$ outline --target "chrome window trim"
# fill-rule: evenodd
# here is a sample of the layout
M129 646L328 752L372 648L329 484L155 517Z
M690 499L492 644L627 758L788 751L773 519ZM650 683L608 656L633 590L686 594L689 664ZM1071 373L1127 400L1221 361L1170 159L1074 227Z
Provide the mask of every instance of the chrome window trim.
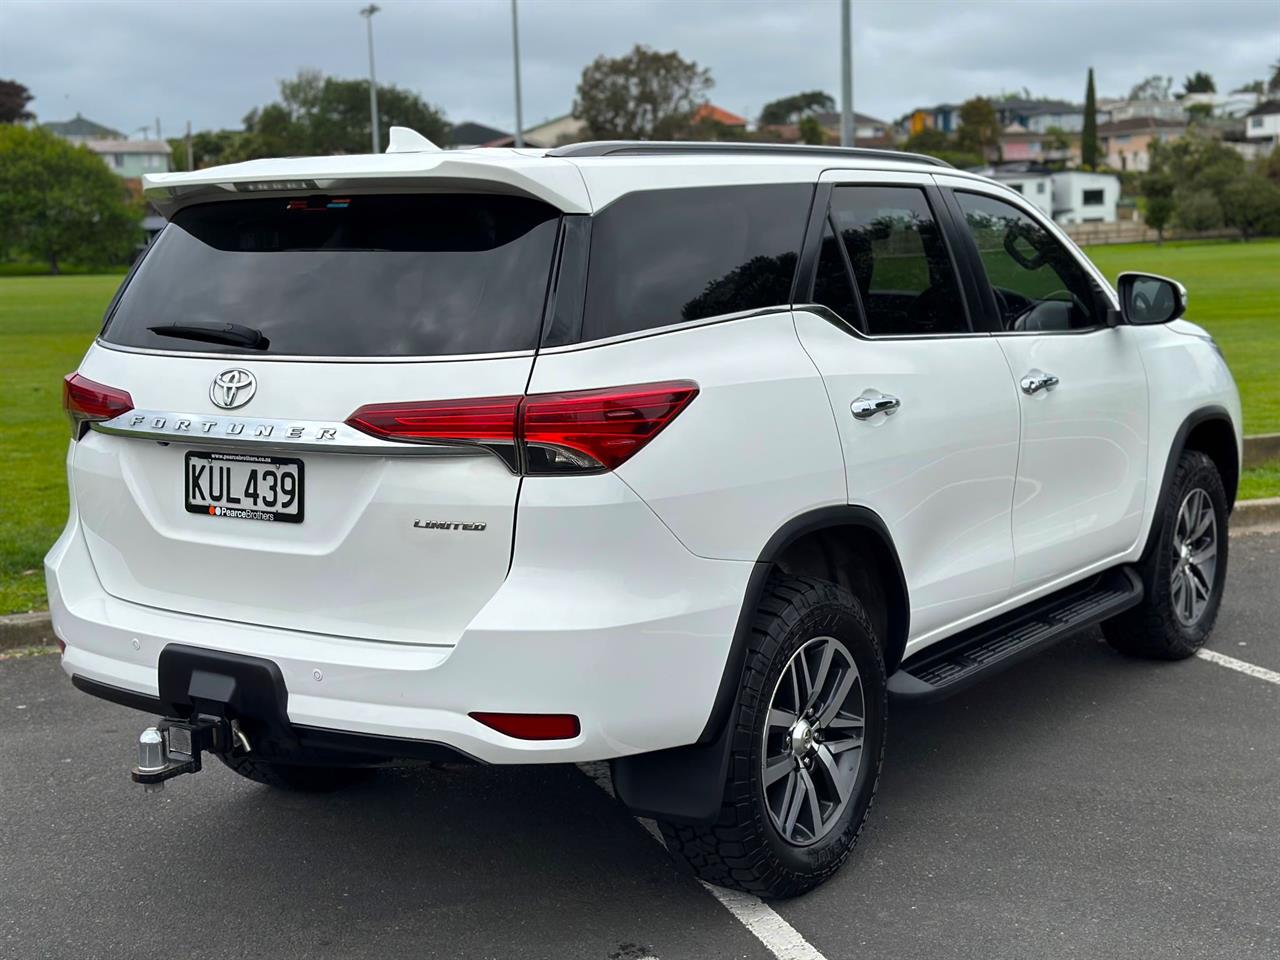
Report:
M992 335L991 331L975 330L956 331L944 333L872 335L864 333L827 306L815 303L795 304L792 309L809 313L832 324L857 339L868 342L965 339Z
M249 352L217 352L174 350L133 346L108 342L100 336L94 341L97 346L119 352L147 355L201 359L212 359L227 362L236 361L325 363L429 363L462 362L504 359L531 358L535 353L535 349L489 353L429 356L380 356L272 355Z
M540 349L538 355L549 355L567 353L662 335L707 326L770 315L790 313L792 307L788 303L729 313L630 332L609 337Z

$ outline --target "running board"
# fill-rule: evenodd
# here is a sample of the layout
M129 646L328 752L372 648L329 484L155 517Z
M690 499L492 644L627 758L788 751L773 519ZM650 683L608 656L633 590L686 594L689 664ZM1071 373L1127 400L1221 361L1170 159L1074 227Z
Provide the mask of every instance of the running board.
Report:
M1140 603L1144 595L1141 579L1131 567L1116 567L1096 577L1054 593L1017 610L941 642L942 649L928 648L905 661L888 680L888 691L894 699L934 700L949 696L1025 658L1042 651L1068 635L1109 618Z

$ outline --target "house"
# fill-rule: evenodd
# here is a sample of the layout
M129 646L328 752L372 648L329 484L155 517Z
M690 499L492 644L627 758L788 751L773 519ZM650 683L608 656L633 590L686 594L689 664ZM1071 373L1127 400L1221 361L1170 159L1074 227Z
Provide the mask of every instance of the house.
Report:
M551 147L581 141L586 135L586 121L569 114L565 114L529 128L525 130L524 137L526 143L533 141Z
M450 132L450 146L459 149L474 147L496 145L497 141L507 140L504 145L510 146L513 139L513 134L481 124L469 121L453 125Z
M1116 175L1078 171L1064 171L1052 175L1053 219L1062 225L1098 222L1114 222L1117 218L1116 210L1121 188L1119 179Z
M89 139L81 142L90 150L100 156L111 170L121 177L132 179L139 178L145 173L157 173L168 172L170 168L171 148L165 140Z
M708 123L745 130L748 123L747 119L710 103L704 103L696 108L691 119L693 124Z
M887 122L855 111L853 115L855 144L862 147L893 148L896 144L891 125ZM842 119L840 112L819 112L813 115L825 133L828 143L840 143ZM799 124L766 125L760 129L761 133L780 142L789 143L799 143L801 139Z
M1245 136L1250 142L1261 143L1269 153L1280 140L1280 99L1272 99L1259 104L1245 115Z
M123 133L90 120L78 113L71 121L58 121L41 124L42 128L67 141L78 144L93 140L122 140L126 138Z
M1139 118L1186 122L1186 109L1179 100L1159 100L1145 99L1139 100L1117 99L1100 101L1098 105L1099 111L1106 114L1109 122L1116 122Z
M1053 174L1046 168L1030 163L1012 163L984 169L981 173L999 182L1021 194L1038 208L1047 216L1053 217Z
M1217 118L1236 118L1245 116L1261 102L1261 95L1251 92L1236 92L1227 94L1217 93L1191 93L1183 95L1179 101L1185 111L1195 107L1207 107L1209 116Z
M1186 119L1168 120L1152 117L1132 117L1121 120L1114 120L1098 126L1097 133L1100 153L1109 167L1123 171L1146 172L1150 166L1150 148L1152 143L1172 141L1180 138L1186 133L1187 125Z
M1080 133L1061 133L1033 132L1018 124L1011 124L1000 134L999 141L1002 159L1006 161L1017 161L1079 163L1081 154L1080 146L1081 138Z
M932 129L949 134L954 132L960 127L959 106L952 104L940 104L936 106L917 108L906 115L899 123L901 133L907 137L916 135L927 129Z

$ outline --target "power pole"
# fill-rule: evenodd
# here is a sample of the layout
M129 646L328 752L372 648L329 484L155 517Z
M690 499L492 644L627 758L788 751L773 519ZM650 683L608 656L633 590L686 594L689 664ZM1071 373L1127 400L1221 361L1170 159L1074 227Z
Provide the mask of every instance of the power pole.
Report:
M855 132L853 114L853 84L851 22L850 0L841 0L842 73L841 86L841 146L854 146Z
M190 171L194 169L193 156L193 145L191 127L190 121L188 120L186 126L186 170Z
M518 19L517 0L511 0L514 77L515 107L515 128L514 141L516 148L524 147L523 133L519 43L518 34Z
M370 85L371 137L372 153L378 153L380 148L380 138L374 57L374 49L372 29L372 16L381 10L375 3L370 3L367 7L360 9L360 15L366 19L367 29Z

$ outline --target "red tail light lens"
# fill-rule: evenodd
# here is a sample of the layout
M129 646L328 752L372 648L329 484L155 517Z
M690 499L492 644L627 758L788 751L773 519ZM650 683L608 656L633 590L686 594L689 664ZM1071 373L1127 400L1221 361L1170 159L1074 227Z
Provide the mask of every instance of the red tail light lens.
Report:
M546 740L573 739L580 734L580 722L574 714L528 714L481 712L473 712L468 715L484 725L512 737L525 740Z
M391 440L413 442L461 442L490 446L514 468L520 465L527 474L554 474L614 469L644 447L696 397L699 387L689 380L555 394L364 405L348 417L347 424L369 434Z
M132 398L128 392L92 381L77 372L65 376L63 384L63 405L72 422L73 436L80 436L82 425L88 422L108 420L134 409Z
M523 409L523 439L528 450L529 473L538 473L599 468L614 469L639 451L670 423L698 394L698 386L688 380L635 386L526 397Z

